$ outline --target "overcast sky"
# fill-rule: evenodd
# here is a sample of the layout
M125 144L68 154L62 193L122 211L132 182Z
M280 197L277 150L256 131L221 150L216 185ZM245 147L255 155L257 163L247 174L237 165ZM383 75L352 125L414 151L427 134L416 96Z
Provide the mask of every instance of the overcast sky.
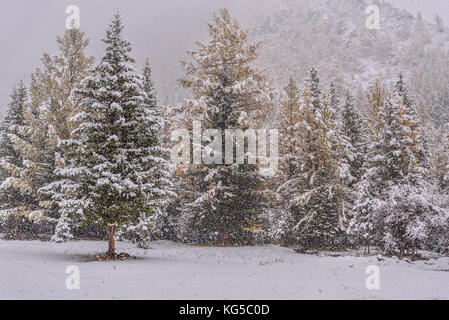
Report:
M100 40L104 35L105 27L115 11L119 8L127 27L125 31L126 37L137 44L134 48L134 55L140 65L147 56L151 60L156 81L169 78L168 70L173 70L172 64L179 64L179 60L183 58L185 50L193 48L193 41L205 37L207 30L204 24L209 21L212 12L231 3L244 3L242 10L235 10L234 15L257 14L257 8L252 5L270 0L108 0L41 0L37 1L25 0L0 0L0 38L2 42L0 57L1 65L0 88L0 114L4 111L9 100L8 94L15 83L22 79L29 84L30 74L36 67L40 67L40 56L45 52L53 54L56 50L55 35L62 35L65 29L65 8L71 4L79 5L81 12L81 27L86 33L91 42L88 53L97 57L102 53L103 45ZM432 19L438 13L445 21L449 21L449 0L389 0L393 5L404 8L414 14L419 10L426 19Z

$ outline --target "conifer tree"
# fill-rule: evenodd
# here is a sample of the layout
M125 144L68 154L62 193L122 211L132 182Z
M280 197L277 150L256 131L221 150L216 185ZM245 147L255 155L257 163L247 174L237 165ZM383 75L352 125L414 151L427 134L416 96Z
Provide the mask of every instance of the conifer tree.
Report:
M291 219L294 223L290 231L290 241L295 243L305 248L330 248L340 244L343 238L342 225L342 215L345 210L344 198L347 190L339 183L339 172L340 160L337 151L339 147L336 124L327 97L320 95L319 79L316 70L312 69L308 88L303 92L304 102L300 110L300 120L297 125L300 144L296 153L300 164L294 175L281 186L278 191L291 215Z
M329 107L331 111L334 115L336 120L339 121L340 121L340 99L337 93L334 83L331 83L330 85L329 96Z
M342 108L341 119L342 119L341 134L343 145L342 163L340 176L347 187L351 188L361 180L366 149L366 131L364 130L365 124L362 119L355 106L354 99L349 90L346 94L345 101Z
M413 133L412 137L412 151L417 155L417 160L422 168L427 171L425 174L423 171L423 175L428 176L430 173L431 166L430 153L430 143L429 138L424 130L423 124L420 118L415 104L413 100L411 99L408 88L403 79L402 73L398 81L395 86L395 92L401 100L403 105L407 110L412 122L413 122L410 127Z
M301 160L299 156L301 144L299 126L301 119L301 109L303 104L301 92L294 79L290 77L288 85L284 88L285 94L280 104L278 125L279 129L279 168L277 178L279 182L278 187L282 185L287 181L295 177L301 165ZM274 238L279 238L287 245L289 241L290 229L294 227L294 220L290 211L285 204L286 199L280 196L281 207L276 217L272 219L272 229L271 233Z
M139 247L147 248L156 222L161 216L165 216L165 211L168 197L175 197L176 195L173 190L172 178L167 166L167 162L169 155L169 150L163 147L160 133L164 126L164 120L162 117L160 108L158 104L152 78L152 73L148 58L143 69L142 85L141 85L144 95L144 115L137 114L137 121L140 127L136 131L137 148L141 154L137 154L136 157L144 155L145 159L139 164L140 170L144 169L148 170L142 178L147 183L146 188L147 195L146 212L143 212L137 221L137 224L133 221L121 231L122 237L127 238L138 244Z
M287 86L284 88L285 96L281 103L279 114L279 128L280 144L279 148L280 154L279 172L284 180L291 179L301 164L297 158L296 154L297 154L299 146L299 135L297 125L300 120L300 113L302 100L301 93L294 79L291 77Z
M59 142L63 139L68 139L74 124L68 121L78 110L78 100L72 96L73 90L79 87L81 80L87 75L94 58L85 56L85 49L90 41L84 39L84 34L76 29L66 30L63 37L57 37L59 53L53 57L45 53L42 58L43 70L37 69L32 75L30 89L30 101L25 106L22 111L24 117L25 127L22 134L11 134L11 138L17 151L23 160L20 169L15 166L11 166L7 169L21 187L18 189L23 195L32 197L34 201L29 201L27 206L22 206L22 214L50 222L57 221L59 216L58 209L50 200L43 188L57 179L53 172L55 168L63 163L62 155ZM15 211L18 207L14 206L10 209Z
M184 180L187 227L188 240L205 243L245 243L252 240L252 235L247 230L257 229L259 217L266 207L264 179L259 172L257 164L227 164L225 157L225 130L262 129L266 124L267 119L272 110L272 89L262 72L254 66L257 55L258 44L248 44L248 32L241 29L237 21L232 20L227 10L223 8L218 15L214 15L214 23L209 25L210 42L206 45L199 43L196 51L189 52L192 61L184 63L187 75L180 82L184 88L191 91L192 99L185 101L182 108L184 123L181 125L191 130L193 121L201 121L203 128L221 130L221 164L195 164L188 167L183 172ZM205 154L208 141L202 141L200 147Z
M122 38L123 25L118 13L109 25L105 36L106 51L98 66L94 70L94 75L86 78L81 89L75 92L81 97L81 111L71 119L80 125L72 133L73 137L62 142L66 150L65 167L55 170L62 180L52 186L54 191L53 198L62 209L63 214L84 224L96 224L105 228L108 236L109 246L107 258L115 258L115 239L118 231L125 227L128 231L137 232L139 238L134 240L139 243L146 242L149 225L149 217L159 211L162 197L167 196L167 191L163 185L167 182L166 172L162 167L165 161L161 154L163 150L158 144L156 133L161 127L161 119L157 114L148 65L145 69L143 82L136 73L133 65L134 59L130 56L131 44Z
M437 14L434 19L435 24L437 28L437 30L440 34L441 33L445 31L445 28L442 18Z
M32 235L34 230L31 225L31 221L23 213L26 207L33 203L33 198L26 186L22 184L20 179L16 178L19 175L23 160L12 139L17 136L26 139L26 125L23 110L24 106L27 101L27 89L21 81L12 91L10 97L10 102L4 118L1 124L0 141L0 154L1 160L0 177L1 181L0 190L0 200L1 204L0 225L3 225L3 232L7 237L12 238L22 237L26 235Z
M410 113L399 94L388 94L381 99L385 102L377 110L377 123L371 127L371 139L365 164L365 170L359 190L358 197L354 207L355 215L349 227L349 232L357 237L361 244L367 246L374 244L382 246L386 252L403 254L412 252L421 245L429 233L429 226L441 216L440 205L432 198L423 178L423 170L420 165L414 150L414 142L416 123Z

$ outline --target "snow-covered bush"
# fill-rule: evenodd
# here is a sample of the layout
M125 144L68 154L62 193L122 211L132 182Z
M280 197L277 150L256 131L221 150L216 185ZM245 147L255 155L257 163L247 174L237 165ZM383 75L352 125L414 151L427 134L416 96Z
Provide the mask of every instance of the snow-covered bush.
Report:
M445 223L446 213L442 196L429 187L417 187L410 185L396 186L391 187L387 192L387 197L383 200L377 202L374 208L373 217L376 222L379 229L380 243L387 252L393 254L415 254L417 249L424 249L428 243L433 231L443 227Z

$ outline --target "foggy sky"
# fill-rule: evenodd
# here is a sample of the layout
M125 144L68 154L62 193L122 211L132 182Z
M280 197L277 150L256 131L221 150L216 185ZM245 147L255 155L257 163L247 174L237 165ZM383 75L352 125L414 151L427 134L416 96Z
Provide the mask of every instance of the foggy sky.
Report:
M159 85L171 78L170 72L177 69L172 65L179 66L179 60L185 57L184 51L195 48L194 42L205 38L207 34L206 23L210 21L212 13L222 7L232 6L234 10L233 15L237 18L244 16L262 14L257 12L257 3L274 1L278 0L110 0L40 0L36 1L26 0L0 0L0 38L2 42L0 57L1 65L0 88L0 113L3 114L9 100L9 93L15 83L22 79L28 86L31 72L37 67L41 67L40 58L44 52L52 54L56 53L56 36L64 34L66 17L65 8L69 5L74 4L79 6L81 15L81 29L85 32L91 43L88 49L88 54L95 56L97 62L102 53L104 46L101 40L104 36L106 26L118 9L126 26L125 37L133 42L134 46L133 54L140 66L147 56L152 64L154 81ZM389 0L393 5L406 9L413 14L420 10L425 18L431 20L437 12L445 22L449 21L449 0Z

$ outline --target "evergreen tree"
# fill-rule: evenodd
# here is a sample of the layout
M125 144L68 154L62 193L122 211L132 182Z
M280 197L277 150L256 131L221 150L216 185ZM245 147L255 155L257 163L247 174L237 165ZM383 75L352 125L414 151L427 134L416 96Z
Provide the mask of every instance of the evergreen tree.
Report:
M279 172L283 180L291 179L301 164L296 156L300 143L298 140L299 136L297 125L300 120L300 113L302 101L301 93L294 79L291 77L288 84L285 88L285 96L281 103L279 114L279 134L280 140L279 149L280 155L279 168Z
M301 165L301 158L299 157L301 144L299 126L301 119L301 109L303 104L301 92L297 86L295 80L291 77L287 86L284 88L285 94L280 104L278 125L279 129L279 154L278 187L282 185L287 181L295 177ZM294 220L291 213L287 208L286 199L280 196L281 207L275 218L273 218L272 229L271 233L273 238L279 238L287 244L289 241L290 231L294 226ZM295 210L293 207L291 210Z
M121 230L122 237L127 238L138 244L139 247L147 248L152 236L152 232L161 216L166 216L165 212L168 196L175 197L176 195L173 191L172 177L167 167L167 161L169 154L169 150L163 147L160 132L164 128L164 123L158 103L151 75L152 73L148 58L143 69L142 89L144 94L144 105L142 114L137 113L137 122L139 126L136 130L136 146L140 152L132 157L144 157L138 165L138 169L143 171L142 179L146 184L145 189L147 198L146 209L139 218L137 224L133 221L130 225Z
M0 177L1 181L0 190L0 200L1 204L0 225L3 225L3 233L9 238L13 239L26 236L33 236L34 230L28 217L23 215L24 209L33 202L33 198L26 186L22 184L20 179L16 178L20 173L20 168L22 165L23 159L12 140L16 135L25 140L26 134L26 125L23 111L24 105L27 101L27 89L21 81L12 91L10 96L11 100L9 104L6 114L1 124L0 139L0 154L1 160Z
M336 91L336 89L334 83L331 83L330 85L329 96L329 107L331 111L339 122L340 119L340 99Z
M336 123L329 106L327 97L320 97L319 79L314 68L311 72L310 86L303 92L304 102L300 110L300 121L296 126L299 131L299 138L300 144L296 152L300 164L292 177L286 181L277 191L284 200L285 206L290 213L293 224L290 230L290 241L307 248L330 248L340 244L343 237L342 228L342 215L345 210L345 204L343 200L347 191L339 182L339 172L340 160L337 151L339 146Z
M402 74L401 74L397 83L395 87L395 92L401 100L402 104L406 109L411 121L410 128L412 132L411 139L412 137L412 143L411 150L415 153L420 166L422 169L428 171L423 173L424 176L429 176L431 167L430 144L429 137L426 136L427 133L424 131L424 127L422 122L420 118L416 107L413 100L411 99L408 88L404 82Z
M437 14L435 17L434 21L437 28L437 30L440 34L441 33L445 31L445 28L442 18Z
M408 111L411 117L415 118L416 121L417 119L417 112L409 94L409 90L404 81L403 76L404 75L400 74L399 79L396 84L395 86L395 90L401 99L404 106Z
M367 246L374 244L382 246L386 252L403 254L412 252L421 245L428 234L429 227L434 215L439 215L439 207L428 196L428 188L422 175L424 171L421 167L414 151L414 142L416 123L398 93L394 94L388 94L381 99L385 102L377 111L378 123L371 127L371 139L365 164L365 170L359 190L358 197L354 207L355 213L349 227L349 232L357 237L361 244Z
M168 183L166 172L163 167L165 161L162 156L163 150L158 144L157 133L161 125L161 120L157 113L148 65L145 69L143 82L136 73L133 65L134 59L130 56L131 44L122 38L123 25L117 13L108 27L104 41L106 45L106 51L98 66L94 70L94 76L87 77L83 82L83 87L75 92L81 97L81 111L71 119L80 125L72 132L73 137L62 142L66 150L65 167L55 170L62 179L53 185L53 198L60 206L63 214L84 224L95 224L105 227L109 241L108 258L115 258L115 238L118 231L125 227L130 231L138 234L137 243L142 244L146 241L150 222L149 217L160 211L161 199L169 193L164 185Z
M17 180L17 186L21 186L18 190L25 196L29 196L33 199L26 206L20 206L23 216L32 216L46 222L56 222L59 216L58 207L52 203L43 188L58 179L53 172L56 167L62 165L63 161L59 142L63 139L68 139L74 124L68 121L77 111L78 100L72 96L72 91L80 86L81 80L88 74L88 70L93 62L93 58L86 56L84 52L89 42L79 30L74 29L65 31L64 37L57 37L59 54L54 56L44 54L42 58L43 70L38 69L32 74L30 90L30 101L22 110L26 127L21 134L10 134L11 138L17 151L23 160L20 169L15 166L9 169L11 176ZM13 206L10 210L15 210L20 207Z
M252 235L248 230L258 229L260 215L266 207L264 179L260 173L257 164L227 164L225 157L225 130L245 130L265 126L270 111L272 97L271 88L261 71L253 66L257 56L257 44L247 44L248 33L241 29L237 21L232 20L227 10L222 9L219 16L214 16L214 24L209 24L209 32L211 39L208 45L200 44L198 50L189 52L192 61L185 64L187 76L179 81L184 88L192 92L192 99L185 101L182 109L184 122L183 126L191 129L193 120L201 121L202 126L207 129L218 129L221 133L221 140L218 139L221 160L221 164L194 164L183 171L185 192L183 196L185 200L187 225L187 240L205 243L244 243L252 240ZM202 141L200 147L203 155L208 153L207 149L209 141Z
M449 190L449 125L445 125L442 129L435 132L433 141L435 145L432 153L433 165L433 178L435 182L435 187L440 195L447 202ZM446 220L439 224L434 225L430 233L430 238L428 241L428 245L429 249L447 253L449 249L449 214L446 214Z
M341 134L343 145L342 165L340 175L346 186L350 188L354 187L361 180L366 149L366 133L364 129L365 125L360 115L356 109L354 99L349 90L346 94L345 102L342 109L341 117L342 121Z
M312 105L315 111L316 110L321 110L322 106L321 99L321 94L322 94L319 81L320 82L317 71L313 66L310 73L310 79L307 81L309 82L310 94L312 101Z

